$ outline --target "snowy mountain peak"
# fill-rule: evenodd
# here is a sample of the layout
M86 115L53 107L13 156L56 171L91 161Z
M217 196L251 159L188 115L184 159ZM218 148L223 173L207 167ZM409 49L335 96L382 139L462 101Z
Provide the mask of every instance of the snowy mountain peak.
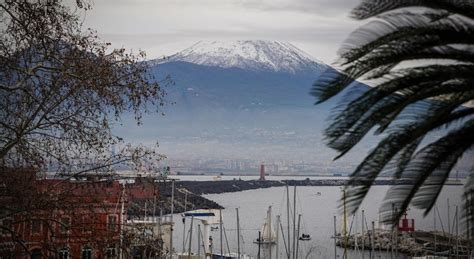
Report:
M201 65L225 68L237 68L261 71L267 71L296 73L300 71L320 71L324 65L321 61L317 61L307 54L290 43L275 41L251 40L239 40L235 41L200 41L188 48L171 56L164 61L154 61L161 63L176 61L182 61Z

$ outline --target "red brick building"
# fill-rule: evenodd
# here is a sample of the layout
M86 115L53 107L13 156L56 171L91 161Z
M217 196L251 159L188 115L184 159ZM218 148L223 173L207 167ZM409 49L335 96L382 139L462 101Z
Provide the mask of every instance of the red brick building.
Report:
M150 177L136 177L133 183L128 183L126 186L126 196L130 201L143 200L151 199L155 196L158 196L159 190L154 178Z
M0 258L23 258L27 256L31 258L115 258L119 252L122 208L122 201L125 202L123 188L118 181L101 181L97 182L50 179L37 180L34 173L26 171L11 173L3 173L0 177L0 224L1 228L0 243Z

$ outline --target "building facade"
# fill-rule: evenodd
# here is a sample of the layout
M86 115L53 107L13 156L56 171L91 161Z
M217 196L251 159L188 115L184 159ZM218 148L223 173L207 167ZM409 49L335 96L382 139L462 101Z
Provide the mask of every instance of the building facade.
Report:
M0 209L0 224L2 228L0 239L0 258L85 258L115 258L119 252L121 224L125 201L123 188L118 181L101 181L97 182L83 181L73 181L61 179L42 179L38 180L33 172L21 171L14 174L10 173L1 177L1 192L0 199L3 204Z

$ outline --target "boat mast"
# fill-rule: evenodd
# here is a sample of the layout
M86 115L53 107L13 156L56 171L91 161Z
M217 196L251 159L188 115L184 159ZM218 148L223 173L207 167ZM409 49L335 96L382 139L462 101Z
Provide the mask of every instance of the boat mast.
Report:
M447 209L448 225L448 237L449 235L448 242L448 246L451 247L451 231L450 214L450 206L449 197L447 200ZM448 257L451 257L451 249L450 247Z
M168 258L172 259L173 247L173 227L174 219L173 221L174 205L174 199L175 185L175 181L173 178L172 183L172 188L171 205L171 209L170 211L171 215L171 219L170 236L170 257Z
M272 251L271 251L273 239L272 234L271 216L271 206L269 206L267 213L267 219L268 223L267 227L268 239L268 243L269 259L273 258L272 257Z
M361 242L362 252L362 259L364 259L365 255L365 242L364 225L364 210L362 210L361 217L362 226L361 227L361 232L362 232L361 234L362 238Z
M393 259L394 255L394 230L395 218L394 211L395 205L396 204L392 203L391 218L391 257L389 258Z
M295 255L296 238L295 233L296 235L296 183L294 186L294 194L293 199L294 197L293 206L293 259L295 259Z
M186 218L187 217L183 216L183 235L182 250L183 254L185 252L186 238L185 239L186 235ZM185 192L185 199L184 208L184 212L186 212L187 208L187 192Z
M471 254L472 241L470 241L471 239L471 229L470 222L472 219L472 212L471 205L470 207L472 197L471 195L467 193L466 195L465 202L466 202L465 207L465 214L467 229L466 233L466 237L468 241L467 247L468 251L468 256L472 255Z
M290 254L291 256L291 251L290 234L290 212L289 208L290 204L289 191L288 181L286 185L287 201L287 230L288 236L287 234L288 244L288 249L287 253L288 259L291 259Z
M236 208L237 220L237 244L238 252L237 250L238 255L238 259L240 259L240 227L239 216L239 212L238 208Z
M299 214L298 217L298 224L297 233L296 238L297 236L296 245L296 257L294 258L298 258L299 246L299 242L300 228L301 214Z
M277 221L276 226L277 224L276 233L276 259L280 258L279 257L279 232L278 227L280 224L280 215L275 216L277 217Z
M188 259L191 259L191 254L192 240L193 224L194 216L191 217L191 218L189 237L190 237L189 240L188 255Z
M160 215L158 219L158 232L161 239L162 236L162 222L161 222L163 215L163 210L164 209L160 208Z
M375 247L375 223L376 222L372 221L372 238L371 242L372 240L371 249L372 253L371 254L374 259L375 257L375 249L374 251Z
M456 204L455 210L456 208L455 212L456 216L456 226L455 224L456 228L456 258L459 258L459 234L458 236L459 232L459 223L458 225L459 218L458 211L458 207Z
M437 241L436 228L437 230L436 221L436 206L435 204L433 212L434 218L434 258L436 259L437 247Z
M280 227L282 235L282 239L284 244L285 250L286 255L289 257L289 253L288 248L287 246L285 237L282 223L280 221Z
M219 209L219 215L220 219L219 223L220 235L220 257L223 258L223 237L222 220L222 209Z
M337 237L336 222L336 216L334 216L334 258L337 259L337 242L336 235Z
M200 250L201 246L201 227L200 229L201 225L199 223L198 225L198 234L197 232L198 236L198 258L200 259L201 257L201 248Z
M343 192L343 227L344 245L344 253L343 258L346 259L347 259L347 222L346 205L346 194L344 189Z

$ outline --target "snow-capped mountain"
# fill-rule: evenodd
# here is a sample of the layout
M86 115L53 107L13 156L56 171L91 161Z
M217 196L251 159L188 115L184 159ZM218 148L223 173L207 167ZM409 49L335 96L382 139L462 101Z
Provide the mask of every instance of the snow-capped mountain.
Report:
M295 74L300 72L319 71L325 67L321 62L316 60L306 53L290 43L277 41L251 40L238 40L236 41L199 41L190 47L167 58L153 61L153 64L171 62L187 62L200 65L223 68L238 68L248 70L283 72Z
M323 148L320 138L325 119L329 113L329 104L314 106L314 99L309 93L312 85L322 72L329 67L289 43L274 41L257 41L202 41L167 58L150 61L150 72L159 80L169 76L174 83L165 88L168 102L174 104L163 106L164 118L152 118L148 129L135 136L159 135L160 147L171 157L180 157L231 158L260 157L275 158L314 159L314 148ZM328 152L318 152L320 154L331 158Z
M185 107L194 111L207 107L214 109L241 110L268 107L278 107L282 106L293 107L312 107L313 100L309 93L312 83L328 66L318 61L291 44L277 41L249 40L239 40L237 41L201 41L184 50L164 59L158 59L150 61L155 78L162 78L169 75L176 84L168 93L170 98L177 104L173 109L180 109Z

